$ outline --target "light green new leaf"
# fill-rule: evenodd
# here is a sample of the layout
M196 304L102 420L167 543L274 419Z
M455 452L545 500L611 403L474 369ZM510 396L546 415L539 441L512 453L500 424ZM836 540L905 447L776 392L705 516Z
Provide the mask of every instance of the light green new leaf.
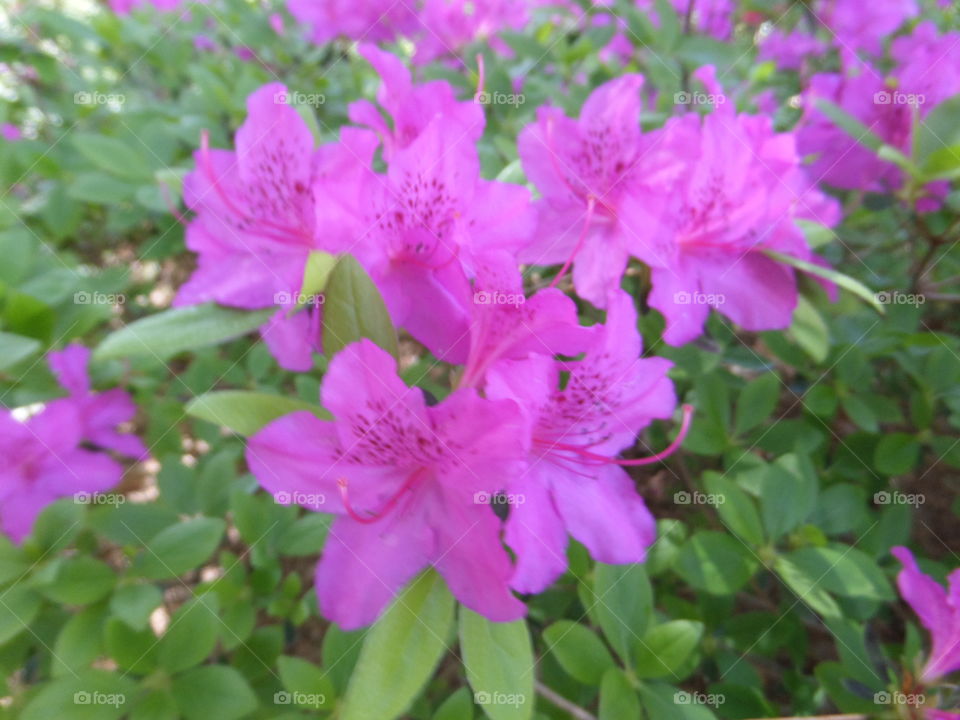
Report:
M442 578L431 569L420 576L400 594L386 612L368 632L344 699L341 720L393 720L405 712L428 681L447 649L446 642L453 628L455 603Z
M220 307L211 303L197 306L171 309L136 321L110 334L95 351L95 357L101 360L131 356L152 356L164 359L186 350L215 345L238 337L250 332L266 322L275 312L273 308L251 312Z
M525 620L497 624L462 606L459 617L460 642L467 678L478 702L491 720L526 720L532 716L534 705L534 688L533 651Z
M322 419L330 419L330 415L320 406L307 403L292 397L245 391L216 391L199 396L190 401L186 407L187 414L228 428L241 435L250 437L276 418L298 411L308 411Z
M398 356L397 336L385 304L376 287L364 269L352 256L344 255L339 258L326 283L323 322L323 351L331 357L351 343L367 338L394 356Z

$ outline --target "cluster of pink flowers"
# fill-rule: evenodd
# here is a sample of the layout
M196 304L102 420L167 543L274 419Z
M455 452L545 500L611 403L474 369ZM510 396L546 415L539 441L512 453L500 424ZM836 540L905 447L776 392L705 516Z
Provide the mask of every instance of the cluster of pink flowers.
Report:
M181 305L210 301L241 308L277 309L261 333L282 367L308 371L320 346L323 306L294 307L311 250L352 254L381 291L392 320L440 360L459 367L454 393L433 407L399 379L394 359L369 341L352 344L331 359L321 396L333 422L298 413L276 420L249 441L247 460L254 474L270 492L327 498L321 509L339 515L317 570L317 591L323 613L347 628L371 623L400 586L426 565L436 566L461 602L497 621L520 617L525 607L511 592L540 592L565 570L567 535L577 538L599 560L611 563L641 562L655 537L655 523L623 465L644 465L663 458L619 459L652 420L672 418L677 404L665 359L643 358L634 301L618 287L630 261L650 267L650 303L667 318L666 341L678 345L699 336L711 306L749 330L786 328L797 301L795 271L764 254L770 249L805 260L814 259L795 220L838 221L838 207L811 187L789 133L776 133L767 117L736 114L708 67L697 74L718 105L707 115L684 111L655 132L640 132L642 76L626 74L595 89L576 120L545 106L519 137L519 153L538 200L524 186L481 178L477 146L486 122L481 102L459 99L444 80L417 84L400 59L369 44L358 48L383 79L376 101L357 100L338 141L318 147L282 85L266 85L251 96L234 152L201 146L185 186L185 199L193 213L186 242L198 255L198 269L175 299ZM582 327L574 301L557 287L570 269L577 296L608 312L605 325ZM559 266L549 286L527 295L521 266ZM510 505L505 522L489 507L491 500Z
M117 426L133 419L137 408L127 393L117 388L99 394L92 391L87 369L90 353L86 348L76 345L48 356L49 366L69 395L46 404L42 410L20 422L10 411L0 412L0 457L4 461L0 471L0 529L14 541L21 542L30 532L41 510L56 499L73 495L104 492L116 486L122 478L123 468L106 451L137 459L146 456L147 450L135 435L117 431Z

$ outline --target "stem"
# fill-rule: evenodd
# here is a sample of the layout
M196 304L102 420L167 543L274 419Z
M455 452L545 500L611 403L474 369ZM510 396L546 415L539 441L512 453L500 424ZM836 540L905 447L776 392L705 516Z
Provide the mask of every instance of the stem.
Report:
M584 709L563 697L539 681L535 681L535 686L536 692L544 698L559 708L563 710L576 720L597 720L596 716Z

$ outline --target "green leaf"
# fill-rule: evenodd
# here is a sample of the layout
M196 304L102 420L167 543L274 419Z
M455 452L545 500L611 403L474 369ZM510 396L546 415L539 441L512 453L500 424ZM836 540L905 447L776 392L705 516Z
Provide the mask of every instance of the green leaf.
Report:
M741 434L755 427L765 420L775 409L779 396L781 385L780 379L775 372L769 372L760 376L746 385L740 395L736 408L735 433Z
M704 474L704 484L709 493L715 497L716 501L715 507L719 516L727 527L747 543L755 547L763 544L764 540L762 523L754 502L749 495L734 482L717 473L709 471Z
M368 338L398 358L397 336L385 304L376 287L362 266L351 255L343 255L338 260L326 284L323 324L323 351L331 357L346 346L363 338Z
M830 342L829 330L821 315L812 304L804 296L799 296L792 323L787 333L809 356L819 363L825 361L829 354Z
M159 665L171 674L179 672L199 664L211 654L216 644L220 626L218 615L219 606L216 594L210 593L185 603L173 616L166 632L159 641L158 660Z
M323 292L337 263L337 256L321 251L312 251L308 257L306 264L300 293L301 297L298 301L298 306L302 307L307 304L306 300L312 296Z
M466 687L461 687L447 698L437 709L431 720L473 720L474 716L473 705L473 698Z
M19 634L26 629L36 616L40 609L42 602L41 597L33 591L22 585L14 585L2 591L2 603L0 603L0 646Z
M265 323L277 311L269 309L250 312L220 307L212 304L172 309L140 319L110 334L95 350L95 357L100 360L142 355L164 359L184 351L218 344L246 334Z
M101 172L87 172L76 175L69 184L67 190L67 196L72 199L99 205L109 205L118 204L132 199L136 192L136 185Z
M918 164L927 171L936 171L936 163L943 163L943 151L948 152L960 144L960 95L956 95L936 105L917 125L915 141L916 145L915 157Z
M136 691L136 684L118 674L100 670L86 670L45 684L31 700L20 715L20 720L48 720L59 717L68 717L72 720L115 720L128 712Z
M785 583L796 595L800 601L825 618L839 618L843 616L839 606L836 602L818 582L819 578L810 575L786 557L777 557L774 567L776 572Z
M815 508L818 492L817 479L809 461L804 457L790 453L780 457L764 471L761 493L761 514L770 539L776 539L800 525Z
M580 682L589 685L598 685L607 669L614 667L614 661L607 649L597 635L584 625L568 620L559 620L543 630L543 638L549 650L568 674Z
M322 419L330 419L330 414L318 405L307 403L292 397L245 391L216 391L196 397L186 405L186 413L202 420L226 427L243 436L251 436L275 419L297 411L308 411Z
M618 668L609 668L603 676L600 687L599 720L622 720L641 717L640 712L640 702L629 680L622 670Z
M815 579L817 583L827 590L846 597L871 599L881 601L889 601L894 599L894 594L886 577L871 557L854 547L842 545L832 545L825 547L804 547L789 553L785 557L806 575Z
M430 570L421 575L403 591L367 634L354 673L347 690L340 720L366 720L370 718L393 720L405 712L427 682L447 649L446 641L453 628L455 603L442 578L434 571Z
M107 620L103 630L103 640L106 653L121 669L138 674L146 675L156 669L156 663L158 645L157 639L151 629L134 630L121 620L115 617Z
M0 370L5 370L30 357L42 349L42 344L36 339L21 335L4 332L0 332Z
M640 690L643 705L647 712L646 716L652 720L715 720L716 716L706 705L690 702L690 694L670 686L657 684L644 684Z
M201 517L188 520L160 531L147 545L145 550L137 559L133 567L141 576L153 579L159 579L176 577L198 567L210 557L219 544L225 528L225 523L222 519Z
M119 588L112 596L110 602L110 610L113 615L121 619L134 630L143 630L148 626L150 614L162 603L163 595L159 588L150 584L133 584Z
M119 139L99 134L87 133L74 133L71 138L73 145L98 168L127 180L142 181L152 180L153 171L143 155Z
M884 144L884 141L872 131L869 127L837 105L821 97L816 104L818 109L851 137L865 147L877 153Z
M258 703L256 697L244 677L234 668L221 665L208 665L193 669L175 678L173 682L173 693L183 718L187 720L235 720L244 716L256 709Z
M669 676L676 678L682 670L684 665L698 647L704 631L704 626L700 622L685 620L674 620L652 627L637 647L637 660L634 667L640 678L655 678Z
M88 556L78 555L64 560L51 584L40 588L40 592L55 602L71 605L85 605L96 601L110 593L116 582L116 576L111 568L104 563Z
M55 677L71 675L90 663L102 653L101 629L105 620L105 609L101 606L91 606L72 616L63 626L53 647L51 674Z
M920 444L913 435L905 433L889 433L882 437L875 450L873 464L879 472L889 475L902 475L912 470L918 462L921 448Z
M837 271L772 250L767 249L763 251L768 257L807 273L828 280L845 289L869 303L881 315L885 314L885 309L882 303L877 299L877 294L857 280Z
M311 662L296 657L282 656L278 658L278 667L281 679L287 692L275 694L275 704L291 704L316 710L330 708L334 705L335 695L332 681L326 672Z
M638 638L643 637L651 620L653 607L653 593L645 567L641 564L610 565L598 563L595 570L594 583L595 602L594 610L601 628L609 643L625 663L632 663L634 648Z
M460 607L459 636L464 665L469 683L474 692L475 701L492 720L526 720L532 716L534 705L534 661L531 641L526 622L522 620L506 623L495 623L465 607Z
M750 580L757 568L759 563L742 542L733 538L728 534L715 531L698 531L682 548L676 562L676 570L681 577L695 588L717 595L729 595L740 589Z

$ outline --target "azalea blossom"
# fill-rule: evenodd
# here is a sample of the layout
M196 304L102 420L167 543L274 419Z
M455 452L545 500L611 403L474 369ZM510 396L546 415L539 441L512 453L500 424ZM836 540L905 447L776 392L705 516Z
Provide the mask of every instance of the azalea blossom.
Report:
M525 172L543 197L536 204L539 219L533 242L519 254L521 262L539 265L565 263L560 276L572 262L574 284L578 295L601 308L605 303L610 285L619 282L636 239L635 230L631 229L625 199L636 190L640 180L639 164L646 148L639 127L641 75L627 74L604 84L593 91L582 108L579 120L570 119L557 108L543 107L538 109L536 122L523 130L518 138L518 148Z
M0 529L18 544L28 536L38 515L49 504L62 497L108 491L122 479L123 467L102 450L112 450L131 457L143 457L147 450L136 436L115 431L117 425L133 419L135 405L124 391L117 389L98 394L92 392L86 367L90 352L77 345L58 353L51 353L49 360L52 369L70 395L50 402L40 411L21 422L9 411L0 412Z
M948 586L946 590L931 577L921 572L911 552L906 547L895 547L890 552L901 562L903 568L898 575L897 582L901 596L910 605L930 635L932 642L931 652L921 672L920 679L924 684L936 684L944 677L960 669L960 569L955 570L948 576Z
M287 8L296 20L309 28L311 41L321 44L339 37L368 42L389 41L412 31L416 26L416 11L411 3L392 0L287 0Z
M784 329L790 325L797 298L795 270L765 255L767 249L810 262L820 262L810 250L796 219L810 219L830 227L840 219L837 205L812 188L798 157L794 135L774 132L770 117L736 114L732 106L719 101L719 108L703 117L691 112L672 119L655 135L663 152L686 161L672 181L658 186L648 185L646 194L637 194L633 214L643 241L635 245L637 256L651 267L652 290L647 302L664 314L667 324L663 339L673 345L685 344L700 334L711 307L749 331ZM717 98L723 98L709 68L697 72Z
M814 16L834 33L834 41L837 46L854 50L861 50L878 56L883 50L883 41L893 34L909 19L918 16L920 9L916 0L886 0L882 2L864 3L857 0L821 0L814 8Z
M198 167L185 178L184 201L197 214L187 227L186 246L198 254L198 268L180 289L174 303L181 306L213 301L228 306L246 309L281 308L260 331L278 362L286 369L304 371L312 367L312 353L319 350L320 307L316 305L298 313L294 299L301 289L306 262L311 251L321 249L336 252L341 250L318 232L314 199L315 185L328 175L346 183L372 161L377 142L373 133L355 128L343 128L341 141L316 149L310 129L291 105L286 87L275 83L261 87L248 98L248 117L236 134L236 152L208 149L207 141L195 156Z
M352 122L368 127L377 133L383 143L385 160L389 160L395 152L409 146L437 116L442 116L444 124L457 128L452 134L457 142L474 143L483 135L485 121L482 106L474 101L458 101L450 84L440 79L415 85L410 72L399 58L370 44L361 44L357 51L376 69L383 82L377 94L377 101L393 122L388 126L376 105L365 99L355 101L349 105L349 117Z
M444 115L437 115L409 146L398 150L390 162L386 176L367 171L361 181L349 188L337 177L317 185L317 215L323 219L328 237L350 245L349 250L363 264L382 293L393 321L447 362L463 362L468 346L471 291L469 281L485 254L500 251L514 252L528 242L534 219L529 209L529 193L523 186L480 179L476 149L457 124L448 122Z
M641 339L637 329L637 316L629 294L616 290L607 304L607 323L595 333L582 361L563 364L542 353L524 359L499 361L487 374L487 397L513 399L522 407L532 440L529 467L506 485L506 498L514 498L506 525L506 540L517 556L517 567L510 584L523 593L541 592L566 569L567 533L585 545L596 561L613 564L642 562L656 535L655 521L622 465L647 464L652 460L618 461L614 456L635 444L637 433L656 418L669 418L677 405L673 387L666 374L672 364L661 358L640 359ZM569 378L561 389L560 373L568 370Z
M394 358L365 339L336 354L323 381L322 401L335 420L324 422L308 412L298 412L273 421L249 440L247 462L262 486L274 494L298 494L318 499L311 509L337 514L316 572L316 590L322 614L349 630L372 623L398 590L424 568L434 565L461 603L497 622L521 618L526 608L509 590L511 562L500 541L500 522L484 500L501 488L503 479L519 473L527 451L519 408L510 400L484 400L472 389L457 390L436 406L428 407L420 389L409 388L398 378Z

